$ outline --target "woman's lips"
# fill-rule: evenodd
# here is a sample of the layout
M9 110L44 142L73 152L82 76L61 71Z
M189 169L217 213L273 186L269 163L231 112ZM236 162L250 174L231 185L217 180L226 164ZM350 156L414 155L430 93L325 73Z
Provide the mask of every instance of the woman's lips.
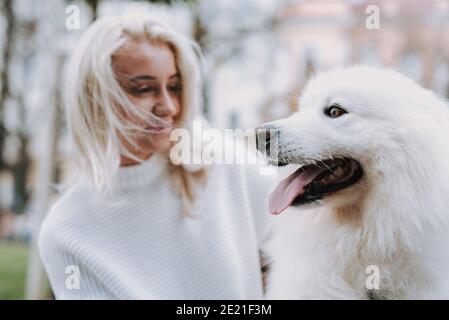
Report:
M146 130L148 130L150 134L166 134L170 133L173 129L173 127L157 126L159 127L147 127Z

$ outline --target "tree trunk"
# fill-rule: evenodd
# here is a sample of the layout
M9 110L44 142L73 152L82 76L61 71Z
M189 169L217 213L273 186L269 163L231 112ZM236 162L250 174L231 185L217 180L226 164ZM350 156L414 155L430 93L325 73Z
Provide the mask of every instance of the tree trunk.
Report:
M5 164L3 154L4 145L7 132L4 123L4 105L10 94L9 89L9 67L12 48L14 23L13 0L4 0L2 8L2 15L5 17L6 25L3 51L2 54L2 61L3 67L0 74L1 85L0 90L0 172L5 168Z
M98 11L98 7L100 0L86 0L87 3L90 7L92 11L92 21L95 21L97 18Z
M207 47L207 29L204 25L201 19L200 15L198 11L199 9L195 7L193 15L193 27L192 34L194 39L198 44L203 52L207 50L206 45ZM210 118L209 101L209 80L205 74L203 74L202 84L201 91L202 97L201 95L202 101L202 112L204 116L208 119Z
M41 262L37 245L37 237L43 220L49 208L51 193L51 185L54 181L55 168L57 162L56 156L60 125L61 121L60 117L61 89L60 87L62 70L64 59L62 52L57 58L57 62L56 75L54 87L54 101L49 106L49 121L47 127L43 130L46 130L46 145L41 156L39 157L37 171L38 173L34 197L34 206L35 210L31 217L32 221L32 242L28 264L26 288L26 299L43 299L48 298L47 285L46 278L43 266Z

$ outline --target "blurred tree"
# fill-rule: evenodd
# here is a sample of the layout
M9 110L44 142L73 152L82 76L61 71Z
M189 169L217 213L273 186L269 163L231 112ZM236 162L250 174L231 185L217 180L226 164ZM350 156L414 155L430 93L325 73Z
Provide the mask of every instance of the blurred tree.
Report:
M193 17L193 26L192 35L194 39L199 45L203 54L208 60L208 72L203 74L203 86L202 90L203 98L203 112L207 118L209 118L210 108L209 104L210 86L212 79L217 73L219 68L228 62L237 55L241 53L245 40L258 33L266 33L267 35L276 30L280 23L279 19L278 12L275 10L266 15L261 16L256 22L247 23L245 19L236 18L235 12L223 13L227 17L232 28L227 32L222 32L215 26L213 26L214 22L211 18L210 12L220 10L220 5L211 1L199 0L197 1L191 1L194 5L191 6ZM279 1L280 8L284 1ZM251 8L254 9L257 5Z
M148 2L157 4L161 4L172 5L178 3L192 3L196 1L197 0L137 0L135 1ZM101 1L102 0L85 0L86 4L91 8L92 14L92 19L94 22L97 18L98 14L98 8Z
M2 66L0 77L1 82L0 93L0 171L6 168L6 164L4 160L4 155L3 153L5 141L7 133L4 121L4 116L5 104L10 95L9 84L9 69L12 46L13 31L15 22L13 10L13 0L5 0L3 3L1 12L5 20L6 27L4 33L4 39L1 64Z
M92 12L92 19L93 21L97 19L97 12L98 6L100 2L100 0L85 0L88 6L91 8Z
M15 17L13 0L4 0L2 8L2 14L6 22L6 27L2 53L2 62L0 98L0 170L7 170L13 176L13 201L10 207L14 213L21 213L25 211L29 198L29 193L27 189L27 179L31 162L27 150L29 139L25 125L25 106L23 92L24 88L11 90L11 75L9 71L13 62L13 58L21 63L25 63L26 54L17 48L17 42L22 40L26 42L32 37L35 31L34 25L34 21L20 21ZM5 125L5 109L7 102L12 102L15 106L19 121L18 126L8 132ZM6 163L4 155L5 141L8 135L17 138L16 160L12 163Z
M21 142L18 152L18 158L17 162L12 165L11 168L14 179L13 192L13 202L11 206L12 211L16 213L22 213L25 211L29 198L29 192L27 188L27 180L29 168L31 163L27 149L29 139L27 135L20 133L19 138Z

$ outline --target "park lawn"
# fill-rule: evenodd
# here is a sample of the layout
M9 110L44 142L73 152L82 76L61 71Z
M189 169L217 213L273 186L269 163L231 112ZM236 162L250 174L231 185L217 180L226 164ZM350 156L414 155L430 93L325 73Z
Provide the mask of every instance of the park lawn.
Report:
M28 247L22 244L8 243L0 241L0 300L9 299L24 299L24 294L28 253Z

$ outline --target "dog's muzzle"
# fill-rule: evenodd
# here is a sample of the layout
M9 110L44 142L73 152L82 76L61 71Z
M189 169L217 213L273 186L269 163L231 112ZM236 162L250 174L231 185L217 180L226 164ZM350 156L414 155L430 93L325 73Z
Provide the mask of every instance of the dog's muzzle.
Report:
M268 123L256 129L256 142L257 150L267 157L271 156L273 152L272 148L274 143L278 145L279 136L280 132L280 127L276 125Z

